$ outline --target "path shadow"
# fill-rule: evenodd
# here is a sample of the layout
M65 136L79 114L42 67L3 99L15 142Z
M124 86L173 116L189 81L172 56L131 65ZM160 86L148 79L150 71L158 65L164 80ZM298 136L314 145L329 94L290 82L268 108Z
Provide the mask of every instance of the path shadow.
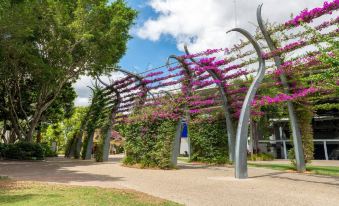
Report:
M234 169L233 167L229 166L212 165L200 164L183 163L179 163L177 166L178 169L206 169L218 171L224 171L228 169Z
M61 157L51 158L44 161L39 162L27 161L0 161L0 175L7 176L14 179L23 180L33 181L50 182L60 183L81 182L89 182L93 181L100 182L107 182L122 181L124 177L116 177L108 175L79 171L73 168L80 167L92 167L97 165L108 164L120 164L117 157L114 161L102 163L97 163L92 160L80 160L68 159Z
M310 174L291 173L283 172L274 172L272 173L267 173L262 175L252 176L248 178L252 179L265 177L269 177L275 179L287 180L297 182L305 182L319 184L329 185L339 187L339 177L329 176L320 175ZM320 181L314 180L314 178L325 179L327 180L325 181ZM281 176L283 175L289 175L287 176Z

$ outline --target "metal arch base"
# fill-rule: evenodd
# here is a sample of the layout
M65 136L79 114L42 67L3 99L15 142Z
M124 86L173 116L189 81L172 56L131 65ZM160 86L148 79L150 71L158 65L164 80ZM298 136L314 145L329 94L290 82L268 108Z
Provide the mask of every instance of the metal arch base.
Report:
M260 47L251 35L250 33L243 29L239 28L235 28L227 32L236 31L242 34L248 39L255 49L258 56L259 62L259 67L258 72L247 93L244 101L242 107L237 129L235 151L235 178L240 179L244 179L248 177L247 160L247 141L249 124L251 107L251 103L255 96L257 90L260 84L264 77L265 73L265 61L262 57L262 52Z
M301 136L300 127L298 123L294 107L292 102L288 101L287 103L290 122L291 127L295 154L296 161L297 171L302 172L306 170L304 155ZM261 10L263 4L262 4L258 6L257 11L257 19L259 26L260 29L265 39L270 50L271 51L277 50L274 44L274 43L265 26L262 19L262 14ZM284 74L280 74L280 79L284 89L285 94L289 94L290 92L290 88L287 82L287 78ZM282 60L279 56L275 56L274 59L276 67L278 68L282 65Z
M226 122L227 133L228 143L229 162L234 162L235 158L235 141L236 137L234 129L234 125L231 116L230 108L228 104L228 100L226 95L226 91L223 85L224 81L220 78L218 76L214 71L210 69L206 71L211 75L214 80L218 80L222 83L218 83L219 91L220 91L223 102L224 113ZM190 52L188 50L187 45L185 45L184 48L187 55L190 55ZM191 61L196 64L200 66L204 66L195 61L193 58L190 58Z

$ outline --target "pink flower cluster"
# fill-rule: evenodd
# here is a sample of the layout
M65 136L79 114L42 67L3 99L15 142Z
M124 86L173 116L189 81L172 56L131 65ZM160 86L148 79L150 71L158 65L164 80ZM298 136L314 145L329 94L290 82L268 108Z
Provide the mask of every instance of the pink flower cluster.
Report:
M274 74L278 76L278 75L295 72L295 71L292 70L296 68L296 67L300 67L307 68L321 64L321 63L318 59L319 55L316 55L312 56L308 56L302 57L294 61L288 61L284 62L281 66L274 71Z
M178 84L181 82L179 81L173 80L175 81L162 82L155 86L148 87L150 91L152 89L157 89L163 87L174 85Z
M333 11L338 9L339 7L339 0L333 0L332 2L328 3L329 2L324 2L323 7L319 8L315 8L310 10L305 9L298 15L291 20L287 21L285 24L286 28L299 26L301 22L303 22L307 23L312 22L312 20L321 16L325 14L330 13Z
M143 79L143 82L149 84L149 83L153 83L164 80L175 77L181 76L182 74L182 72L178 72L178 73L166 75L166 76L155 78L151 80L147 79Z
M203 87L211 85L215 83L215 84L219 84L222 82L219 80L207 80L203 81L194 81L193 80L192 85L196 86Z
M249 87L242 87L237 89L231 90L227 90L227 92L229 95L233 94L242 93L242 94L247 92L248 88Z
M252 103L253 106L261 106L274 104L289 101L293 101L301 97L304 97L310 95L310 94L318 92L318 89L313 87L309 87L311 88L302 89L295 93L290 95L284 94L278 94L278 95L274 97L267 96L263 96L260 100L254 100Z
M240 71L238 71L235 73L229 75L225 75L224 74L223 79L226 80L234 79L241 76L246 75L254 71L238 70Z
M218 49L208 49L205 51L194 54L186 55L179 56L182 58L186 59L195 58L201 56L207 56L213 54L218 53L223 51L228 52L228 49L227 48L223 49L222 48Z
M299 42L294 42L287 45L281 48L277 48L277 49L271 52L261 54L264 59L268 59L273 57L278 56L283 53L285 53L296 49L306 45L306 42L304 41L297 41Z
M146 77L151 77L160 75L164 73L163 71L160 71L156 72L152 72L147 74Z
M215 100L213 99L209 99L205 100L200 100L194 101L189 103L190 106L200 106L213 105L215 104Z

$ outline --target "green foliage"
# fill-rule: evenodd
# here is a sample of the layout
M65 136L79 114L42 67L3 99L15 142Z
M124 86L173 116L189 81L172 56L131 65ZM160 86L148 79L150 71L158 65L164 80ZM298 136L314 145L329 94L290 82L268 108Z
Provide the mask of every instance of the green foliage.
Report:
M326 95L322 94L318 95L311 99L311 101L314 105L314 109L320 112L324 111L339 110L338 102L339 90L339 43L338 38L328 35L324 35L317 30L305 24L304 27L314 40L314 45L316 46L320 53L316 58L321 62L320 69L309 75L303 78L302 81L306 82L309 84L316 84L322 91L327 91Z
M259 154L255 154L248 156L248 160L255 161L269 161L274 160L274 158L271 154L265 153L257 153Z
M192 150L191 161L198 161L211 163L222 164L228 162L228 151L227 140L226 125L225 120L222 115L222 113L216 115L217 119L207 119L203 117L196 117L189 125L189 133L191 144ZM202 121L197 121L199 119Z
M84 140L82 145L81 156L82 159L85 159L86 155L87 148L89 141L89 135L87 131L84 135ZM70 139L67 145L67 148L70 148L73 141L71 140Z
M310 163L313 158L314 153L313 132L312 123L313 115L313 111L312 106L306 104L300 105L302 104L295 104L297 118L300 129L302 141L302 145L304 154L304 158L306 163ZM288 156L294 166L296 166L294 148L291 148L288 152ZM291 137L292 139L292 134Z
M16 1L2 0L0 8L0 93L2 105L0 113L5 114L7 119L14 127L18 138L24 138L28 141L33 141L33 135L36 128L41 122L54 122L58 120L61 106L72 107L75 95L71 85L82 75L90 75L94 76L111 72L124 54L126 50L126 45L130 37L128 32L136 15L136 11L128 7L125 1L121 0L110 2L106 0L82 0L56 1L52 0L38 1L30 1L26 0Z
M122 125L117 129L122 135L125 139L124 147L126 154L126 156L124 160L124 164L131 165L140 164L141 167L157 167L163 169L168 169L174 167L171 164L172 145L174 140L177 123L177 121L171 120L158 120L154 121L147 121L134 123L130 124Z
M0 143L0 159L4 158L5 154L6 145L2 143Z
M58 155L59 154L55 151L52 151L51 148L47 142L43 142L45 143L41 143L41 147L43 148L44 152L44 156L47 157L57 157Z
M312 107L306 104L302 105L300 105L296 106L297 116L298 122L300 126L300 128L302 139L302 144L304 151L304 155L305 161L306 163L310 163L313 158L314 149L313 136L312 120L314 115Z
M76 107L73 113L69 118L65 118L55 123L51 124L41 132L44 139L44 142L46 142L50 145L53 142L57 142L58 147L66 152L67 151L69 150L69 145L72 141L72 140L76 135L79 131L81 126L81 123L85 117L88 110L88 108L86 107Z
M39 144L35 143L23 142L17 142L19 143L4 145L0 146L0 149L2 149L2 151L0 151L0 154L2 154L3 158L7 159L26 160L43 160L45 156L45 151L43 147Z
M81 155L82 159L85 159L90 136L95 133L95 129L99 128L103 128L102 134L105 134L105 131L107 131L109 122L110 122L110 109L107 109L108 105L107 99L106 99L102 89L96 85L95 86L92 90L93 91L91 99L91 104L88 110L88 112L83 123L84 130L86 131L86 135L85 135L83 147Z
M97 163L98 162L103 162L103 156L104 144L104 140L103 136L100 136L99 139L99 141L95 148L96 148L94 153L94 157Z

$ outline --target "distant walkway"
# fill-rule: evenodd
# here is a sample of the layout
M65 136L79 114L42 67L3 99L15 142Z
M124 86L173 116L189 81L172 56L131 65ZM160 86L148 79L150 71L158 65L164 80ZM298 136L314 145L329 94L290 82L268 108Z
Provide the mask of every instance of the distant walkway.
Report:
M121 156L115 156L105 163L96 163L92 161L69 160L62 158L56 158L41 162L32 162L0 161L0 175L6 175L14 179L78 185L94 186L132 189L188 205L202 205L207 206L230 205L234 206L259 205L269 205L308 206L312 205L317 206L321 205L332 206L337 206L339 201L339 177L320 176L311 174L302 174L288 173L261 168L249 168L249 174L250 178L246 180L235 180L233 177L233 168L223 167L212 167L199 165L195 165L180 163L180 170L146 170L122 167L119 161Z

